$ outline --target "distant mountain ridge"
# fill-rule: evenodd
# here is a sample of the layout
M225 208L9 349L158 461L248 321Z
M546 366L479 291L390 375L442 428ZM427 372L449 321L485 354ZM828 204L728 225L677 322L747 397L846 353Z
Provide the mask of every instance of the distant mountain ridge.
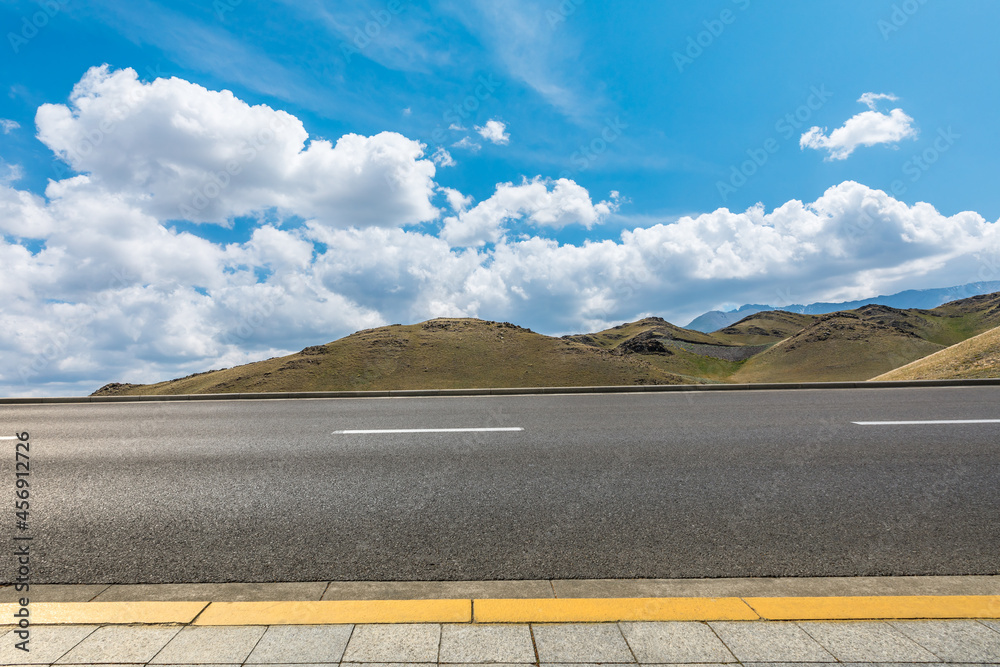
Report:
M890 295L882 295L866 299L836 303L828 302L818 302L805 305L797 304L779 307L769 305L747 304L731 311L709 311L695 318L684 328L709 333L729 326L750 315L767 311L782 311L803 314L826 314L844 310L852 310L868 305L881 305L901 309L915 308L929 310L952 301L1000 291L1000 281L988 281L952 287L917 290L908 290Z

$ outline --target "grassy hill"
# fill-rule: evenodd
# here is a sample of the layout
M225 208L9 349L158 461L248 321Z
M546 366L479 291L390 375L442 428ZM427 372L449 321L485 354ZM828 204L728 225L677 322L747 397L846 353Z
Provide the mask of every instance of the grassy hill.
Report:
M97 394L112 395L354 390L662 384L679 384L693 381L663 370L643 355L617 353L568 340L541 335L512 324L477 320L441 318L413 325L396 325L361 331L328 344L309 347L295 354L150 385L113 385L102 388Z
M746 362L731 378L736 382L796 382L808 378L812 381L865 380L875 375L892 369L943 348L943 346L924 339L904 326L881 323L856 312L849 311L820 316L815 322Z
M962 379L969 378L993 378L1000 377L1000 326L918 360L873 378L874 381L889 380Z
M817 320L821 316L777 311L763 311L746 317L731 325L714 332L712 336L719 341L731 344L754 345L767 345L776 343L793 335Z
M820 316L771 311L757 313L711 334L680 328L655 316L598 332L554 338L510 324L463 318L442 318L411 325L396 325L361 331L328 344L309 347L295 354L151 385L111 384L98 390L97 395L509 387L860 380L882 375L1000 325L1000 293L956 301L931 310L903 310L874 305Z

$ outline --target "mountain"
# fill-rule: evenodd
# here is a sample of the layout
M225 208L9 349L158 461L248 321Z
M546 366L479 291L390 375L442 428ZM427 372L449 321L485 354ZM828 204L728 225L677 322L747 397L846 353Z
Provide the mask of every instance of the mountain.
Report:
M1000 292L952 302L933 309L898 309L874 304L820 316L763 310L711 334L678 327L654 316L589 334L549 337L509 323L463 318L440 318L413 325L394 325L361 331L327 344L308 347L295 354L150 385L111 383L98 390L94 395L123 395L348 390L713 383L726 382L788 382L869 379L1000 326Z
M709 311L697 317L688 324L686 328L707 333L727 327L750 315L760 312L777 310L802 314L826 314L838 311L855 309L872 304L883 305L901 309L915 308L932 309L951 301L1000 291L1000 280L967 284L955 287L919 290L908 290L894 294L878 296L867 299L837 303L819 302L806 305L796 304L782 307L754 304L743 305L732 311Z
M111 384L101 388L95 395L111 395L402 389L663 384L687 383L693 381L665 371L641 355L615 353L569 340L545 336L512 324L461 318L440 318L413 325L394 325L361 331L327 344L308 347L295 354L149 385Z
M956 344L935 353L873 378L872 381L983 378L991 378L1000 377L1000 326Z

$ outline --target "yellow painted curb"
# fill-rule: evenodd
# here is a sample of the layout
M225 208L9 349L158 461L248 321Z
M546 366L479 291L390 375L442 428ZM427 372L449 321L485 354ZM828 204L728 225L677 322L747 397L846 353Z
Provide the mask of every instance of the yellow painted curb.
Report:
M943 619L1000 618L1000 596L868 596L846 597L749 597L744 599L762 619L773 620L852 620L875 619Z
M31 603L29 610L29 621L34 624L189 624L209 603L203 602L135 601L133 602L69 602L63 603L45 602ZM0 604L0 616L7 619L12 619L21 606L14 603Z
M194 625L297 625L365 623L470 623L472 615L472 604L470 599L449 599L445 600L383 600L361 601L290 601L268 602L213 602L195 621Z
M739 598L591 598L531 599L477 599L473 601L474 621L482 623L577 622L720 620L758 620L758 615Z

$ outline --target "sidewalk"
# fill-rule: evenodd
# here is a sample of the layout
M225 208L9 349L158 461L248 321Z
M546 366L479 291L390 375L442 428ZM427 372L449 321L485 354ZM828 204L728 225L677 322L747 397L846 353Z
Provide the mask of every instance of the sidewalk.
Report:
M31 586L30 654L16 649L16 627L0 629L0 664L152 664L156 665L383 664L546 664L905 663L1000 664L1000 577L900 577L892 578L769 579L521 582L334 582L112 586ZM9 620L19 608L12 588L0 588L0 615Z

